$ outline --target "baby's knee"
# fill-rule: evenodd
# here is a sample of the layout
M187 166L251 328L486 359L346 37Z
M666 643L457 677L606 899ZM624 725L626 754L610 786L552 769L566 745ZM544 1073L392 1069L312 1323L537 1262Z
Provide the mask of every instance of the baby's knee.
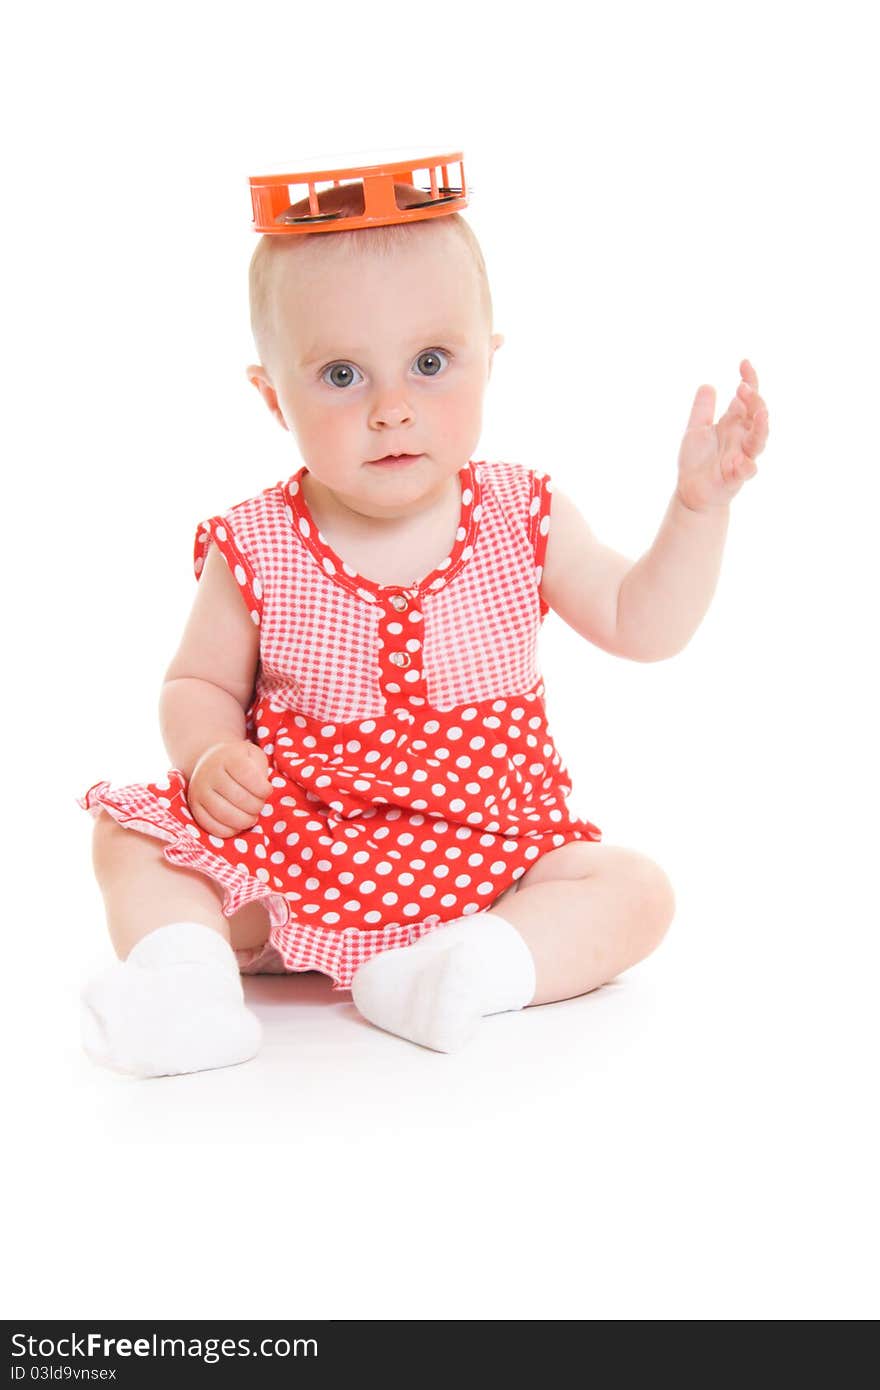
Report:
M632 864L634 874L644 898L645 915L659 939L665 934L674 919L676 908L675 894L669 877L657 863L648 857L639 853L633 855Z

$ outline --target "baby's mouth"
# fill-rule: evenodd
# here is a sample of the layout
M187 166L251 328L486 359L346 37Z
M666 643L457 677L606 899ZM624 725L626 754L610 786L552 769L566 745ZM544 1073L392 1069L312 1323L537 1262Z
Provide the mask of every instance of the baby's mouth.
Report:
M388 467L399 466L404 466L417 460L422 455L404 454L398 455L387 455L380 458L367 461L372 466L384 466Z

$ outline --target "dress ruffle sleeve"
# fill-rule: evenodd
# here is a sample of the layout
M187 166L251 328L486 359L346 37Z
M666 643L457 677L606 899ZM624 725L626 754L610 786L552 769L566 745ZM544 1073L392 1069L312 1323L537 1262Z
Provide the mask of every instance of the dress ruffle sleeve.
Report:
M195 534L193 558L194 571L197 581L201 577L210 545L212 541L223 555L230 570L239 584L249 612L254 623L259 626L262 620L263 598L263 584L254 562L248 555L240 538L235 535L230 519L222 516L215 516L199 524Z

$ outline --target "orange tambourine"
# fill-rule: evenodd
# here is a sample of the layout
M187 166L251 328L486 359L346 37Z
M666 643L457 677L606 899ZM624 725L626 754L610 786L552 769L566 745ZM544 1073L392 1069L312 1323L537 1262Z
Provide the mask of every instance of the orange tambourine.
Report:
M299 171L253 176L249 179L253 209L253 230L260 233L288 235L326 231L342 231L432 218L455 212L467 206L467 190L462 153L406 156L402 151L392 151L393 157L368 163L356 162L344 167L326 168L326 161L309 160L300 164ZM326 186L347 188L347 195L333 195ZM332 204L345 198L348 210L333 210ZM411 201L413 186L424 196L418 201ZM351 200L362 205L357 212L350 211ZM449 170L457 165L457 179L452 179ZM427 180L427 187L418 182L419 178Z

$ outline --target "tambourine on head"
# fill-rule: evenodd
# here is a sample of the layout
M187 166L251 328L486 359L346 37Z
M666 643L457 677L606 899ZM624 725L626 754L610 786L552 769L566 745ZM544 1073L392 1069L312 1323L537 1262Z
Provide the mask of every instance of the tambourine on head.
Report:
M392 151L388 157L372 156L364 163L349 155L345 167L340 167L340 156L330 159L310 159L297 161L298 171L251 176L249 180L253 210L253 230L263 234L284 236L320 232L337 232L435 218L466 208L468 199L462 152L411 155L404 151Z

